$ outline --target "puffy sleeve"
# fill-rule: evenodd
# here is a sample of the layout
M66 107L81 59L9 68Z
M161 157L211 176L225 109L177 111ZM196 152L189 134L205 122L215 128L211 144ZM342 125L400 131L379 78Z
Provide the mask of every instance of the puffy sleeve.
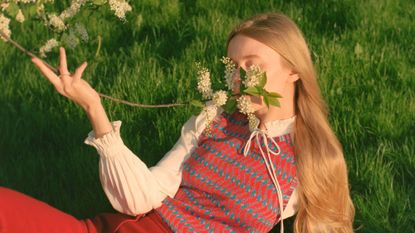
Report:
M148 212L152 209L159 207L167 196L174 197L180 185L182 176L182 164L197 145L198 139L205 127L205 117L202 113L196 116L192 116L182 127L180 137L173 147L155 166L148 168L145 163L124 144L120 134L121 121L112 121L113 130L99 138L95 138L94 131L90 131L84 143L92 146L96 148L100 156L99 165L99 174L101 183L105 193L111 204L116 210L122 213L130 215L136 215Z

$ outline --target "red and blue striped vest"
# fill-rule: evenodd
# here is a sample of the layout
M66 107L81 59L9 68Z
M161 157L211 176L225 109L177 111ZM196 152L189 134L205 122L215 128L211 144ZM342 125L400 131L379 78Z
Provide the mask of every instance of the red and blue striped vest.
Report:
M231 114L223 112L215 118L211 125L211 134L207 135L205 130L199 138L198 145L182 165L182 182L174 198L167 197L161 206L155 209L174 232L269 232L280 220L280 212L277 191L267 170L257 142L253 140L248 156L243 156L243 148L251 133L246 116L237 111ZM285 207L297 183L294 147L290 134L272 137L278 145L281 153L277 155L271 155L271 160L274 166L283 197L283 206ZM260 139L261 147L265 147L264 141ZM270 149L275 149L273 145L267 142Z

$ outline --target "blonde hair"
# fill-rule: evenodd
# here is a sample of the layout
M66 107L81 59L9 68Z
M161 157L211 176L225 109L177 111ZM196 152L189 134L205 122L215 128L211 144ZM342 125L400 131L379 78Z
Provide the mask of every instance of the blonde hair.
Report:
M294 130L295 153L297 168L299 208L294 223L294 233L313 232L323 233L334 232L353 232L353 222L355 211L350 195L349 190L347 169L341 145L329 124L327 108L323 99L316 78L316 74L306 42L302 33L294 22L284 14L278 13L265 13L248 18L233 29L228 38L227 45L235 35L243 35L256 40L272 48L282 56L285 63L299 74L299 78L295 83L295 108L296 120Z

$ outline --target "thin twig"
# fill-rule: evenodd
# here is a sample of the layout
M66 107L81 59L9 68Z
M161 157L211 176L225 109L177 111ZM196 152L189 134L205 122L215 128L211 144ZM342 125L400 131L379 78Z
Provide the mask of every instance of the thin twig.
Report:
M183 106L187 104L185 103L176 103L168 104L150 105L146 104L134 103L119 99L109 96L106 95L101 93L97 93L101 96L117 102L119 102L128 105L136 107L151 108L159 108L168 107Z
M151 105L147 104L135 103L120 99L116 98L97 92L100 96L106 98L110 100L124 104L135 107L152 108L159 108L172 107L188 105L185 103L177 103L167 104ZM0 38L2 37L4 38L13 45L27 55L31 57L35 57L40 60L49 68L56 73L59 73L57 68L55 68L43 60L26 49L18 43L9 37L4 33L0 29Z
M31 57L35 57L42 61L42 62L56 73L58 73L56 69L43 60L32 53L24 48L19 44L6 35L1 29L0 31L0 35L8 41L13 45L23 52L27 55Z

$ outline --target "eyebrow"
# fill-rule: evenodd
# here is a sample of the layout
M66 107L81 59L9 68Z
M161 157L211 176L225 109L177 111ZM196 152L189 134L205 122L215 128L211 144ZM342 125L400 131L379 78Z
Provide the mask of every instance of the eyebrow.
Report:
M245 55L245 56L241 58L243 59L256 58L260 58L258 55L254 54L250 54L249 55ZM236 63L234 59L233 58L229 58L235 63Z
M242 58L242 59L255 58L260 58L258 55L254 54L249 54L251 55L247 55Z

